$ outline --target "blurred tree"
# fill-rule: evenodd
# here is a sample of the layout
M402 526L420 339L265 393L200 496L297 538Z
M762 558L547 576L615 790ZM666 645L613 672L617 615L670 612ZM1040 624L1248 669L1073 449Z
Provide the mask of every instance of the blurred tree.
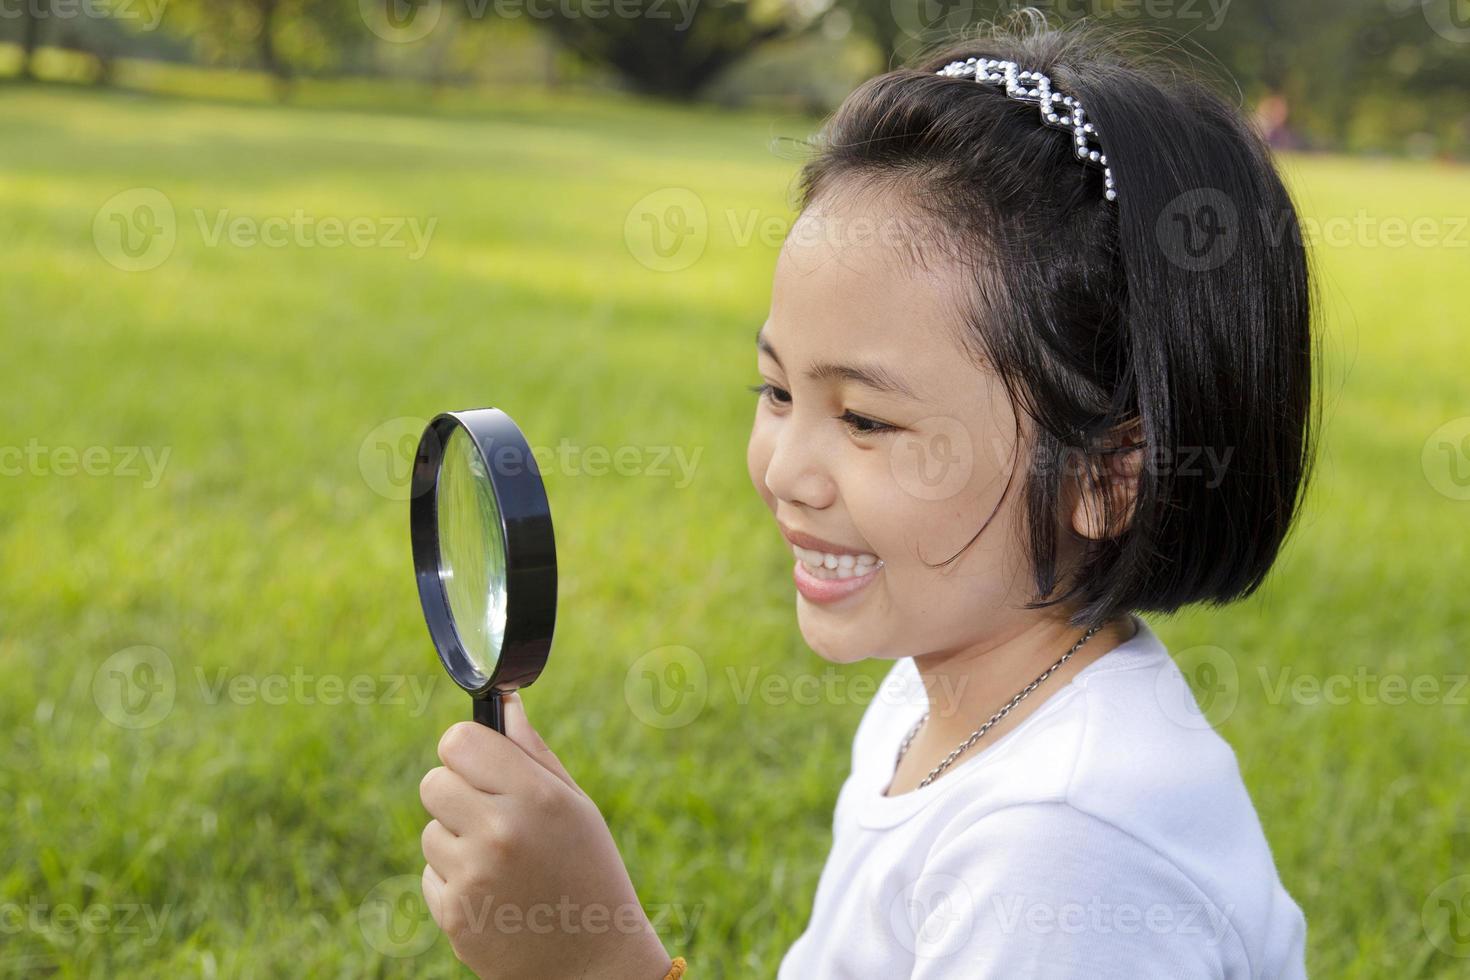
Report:
M587 61L612 69L636 91L678 99L692 99L716 75L757 48L771 41L794 37L812 28L814 15L789 3L758 11L744 0L719 0L672 2L668 0L635 0L615 7L633 15L609 15L606 0L564 0L547 8L541 23L561 44Z
M1238 0L1039 0L1031 4L1056 25L1089 20L1104 29L1149 31L1146 41L1136 46L1191 64L1225 88L1238 87L1242 104L1249 106L1268 96L1288 114L1286 126L1318 145L1340 145L1365 105L1391 98L1402 106L1401 126L1429 126L1436 111L1461 120L1470 109L1464 95L1470 88L1470 23L1454 19L1455 0ZM1023 3L1012 0L835 0L852 15L852 26L878 47L885 68L900 65L929 44L951 38L982 21L1004 21ZM1454 99L1450 105L1429 109L1420 97L1430 91Z
M173 0L88 0L84 6L73 0L0 0L0 44L12 44L18 49L17 74L23 78L32 78L48 69L45 59L38 59L38 53L44 49L80 54L90 63L78 74L70 74L79 64L73 59L60 59L56 70L69 77L85 77L102 84L109 83L115 57L178 60L188 55L188 45L164 31L156 30L162 9Z
M355 0L169 0L164 19L173 30L191 38L199 58L209 64L254 65L272 77L278 97L286 97L297 74L320 74L340 66L345 49L363 43L364 25Z
M29 4L20 4L20 18L22 22L22 32L20 74L23 78L34 79L34 61L35 51L39 47L41 31L41 19Z
M978 22L1003 19L1005 14L1021 4L994 0L835 0L834 6L846 10L850 16L853 29L873 43L877 50L882 70L899 67L931 44L952 38ZM1062 22L1067 18L1053 17L1054 22Z
M1249 108L1263 105L1280 139L1286 144L1349 149L1403 149L1467 156L1470 147L1470 21L1461 14L1470 0L1143 0L150 0L91 0L95 7L115 6L115 16L73 17L65 25L47 24L69 0L12 0L10 17L0 17L0 40L17 46L21 75L33 75L41 48L63 48L94 58L93 78L106 82L113 59L191 60L213 65L259 68L273 77L278 95L285 96L298 76L361 74L420 79L438 93L451 86L508 80L577 78L576 61L612 71L636 91L681 99L713 97L730 104L779 97L814 109L829 105L871 72L903 64L928 45L955 37L982 21L1001 20L1028 1L1058 24L1085 19L1107 29L1146 29L1138 46L1202 70ZM164 18L164 30L143 15L156 8Z

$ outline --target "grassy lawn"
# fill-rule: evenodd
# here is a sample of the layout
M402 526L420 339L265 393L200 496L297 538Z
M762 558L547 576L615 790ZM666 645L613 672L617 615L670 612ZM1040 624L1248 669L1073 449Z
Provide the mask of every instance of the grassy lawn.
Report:
M528 96L427 116L15 86L0 90L0 328L4 335L3 437L26 458L0 481L0 909L0 974L438 977L463 973L405 896L420 870L418 785L441 731L468 708L438 669L413 593L399 445L416 422L442 409L498 404L563 461L545 473L558 530L562 613L549 673L525 697L533 721L606 815L667 944L703 978L769 976L807 917L862 701L853 677L881 678L886 664L830 669L806 650L795 627L788 557L744 472L754 351L796 161L776 137L805 135L810 122L579 97ZM1470 968L1444 933L1470 863L1470 818L1462 817L1470 742L1465 639L1470 633L1470 505L1432 432L1469 412L1464 324L1470 173L1425 164L1293 158L1288 165L1308 216L1324 225L1326 432L1312 507L1265 591L1248 603L1153 622L1183 661L1202 645L1223 649L1227 702L1213 716L1236 750L1288 888L1306 910L1314 977L1454 977ZM677 219L682 187L705 209L680 250L649 250L646 220ZM692 665L689 709L661 715L642 683ZM1395 244L1392 225L1427 218L1442 244ZM333 245L332 226L356 221L364 243Z

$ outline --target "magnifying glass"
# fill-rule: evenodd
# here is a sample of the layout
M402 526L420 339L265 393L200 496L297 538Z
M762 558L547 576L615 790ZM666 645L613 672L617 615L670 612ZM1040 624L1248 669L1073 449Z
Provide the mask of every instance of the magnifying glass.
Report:
M493 408L439 414L425 429L418 444L411 478L410 517L413 558L419 595L431 637L446 672L473 698L473 719L503 733L502 696L534 683L545 665L553 637L557 592L555 546L547 497L534 457L521 431L506 413Z

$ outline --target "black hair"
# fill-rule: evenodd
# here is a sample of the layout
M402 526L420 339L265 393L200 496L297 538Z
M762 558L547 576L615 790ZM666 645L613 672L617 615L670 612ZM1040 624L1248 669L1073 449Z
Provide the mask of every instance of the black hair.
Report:
M1171 613L1190 603L1223 604L1252 594L1266 577L1302 504L1315 450L1312 317L1314 284L1295 209L1266 145L1237 107L1184 67L1127 49L1138 34L1108 34L1093 25L1051 28L1038 10L1027 9L1019 27L989 25L983 34L955 41L857 87L825 122L798 180L801 211L841 188L893 189L968 272L963 338L973 355L998 373L1018 414L1034 422L1029 461L1023 471L1024 529L1037 595L1027 606L1077 605L1071 625L1100 625L1130 610ZM1097 130L1117 188L1117 201L1106 200L1102 170L1076 159L1070 133L1041 124L1037 105L1008 97L1003 88L935 73L970 56L1008 60L1050 76L1053 88L1080 101ZM1075 534L1061 514L1069 471L1084 500L1100 505L1102 535L1077 538L1079 559L1059 568L1057 534ZM1110 455L1130 450L1129 432L1141 438L1137 492L1115 509Z

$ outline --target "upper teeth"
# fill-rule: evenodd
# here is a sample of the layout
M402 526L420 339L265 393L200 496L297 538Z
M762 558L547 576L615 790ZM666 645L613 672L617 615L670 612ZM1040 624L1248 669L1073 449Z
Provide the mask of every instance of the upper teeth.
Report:
M869 553L853 554L834 554L808 549L792 545L793 551L797 558L811 569L824 569L837 572L839 577L846 577L865 574L881 563L877 556Z

